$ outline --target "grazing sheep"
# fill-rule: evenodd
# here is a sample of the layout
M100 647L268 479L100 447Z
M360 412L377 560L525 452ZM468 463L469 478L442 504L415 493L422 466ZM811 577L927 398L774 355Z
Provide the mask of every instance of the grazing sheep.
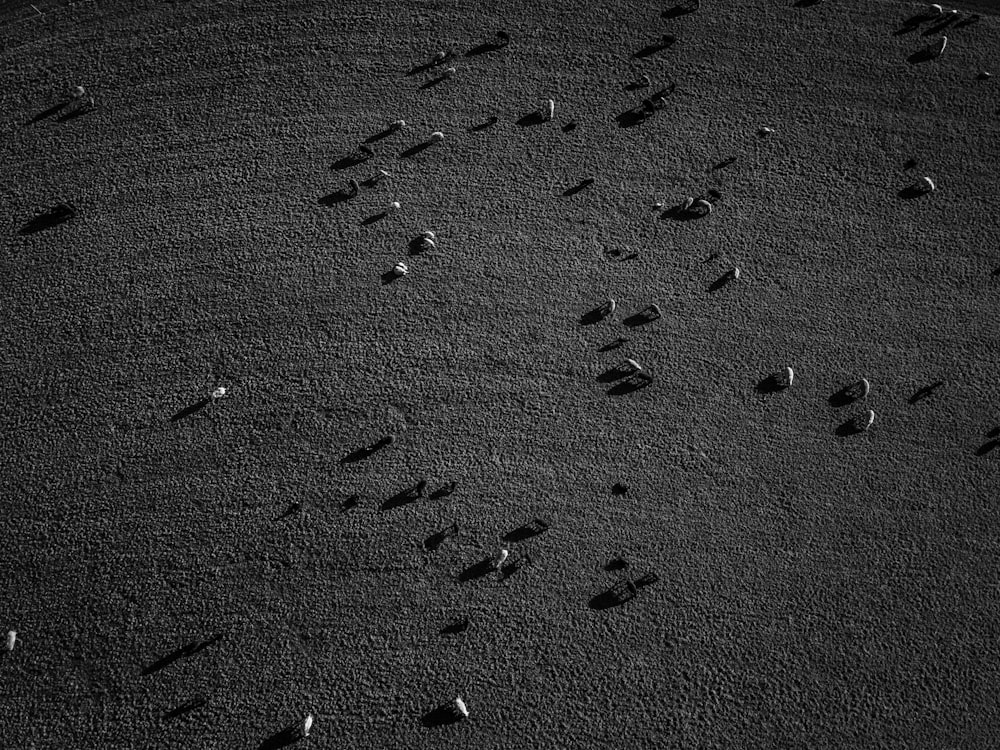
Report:
M461 697L456 697L454 703L454 707L457 715L461 716L463 718L469 718L469 711L465 703Z
M945 49L947 45L947 36L942 36L940 40L934 45L929 48L932 53L935 57L941 55Z
M213 390L211 395L212 401L217 400L223 397L227 394L227 388L220 386Z
M70 98L76 100L81 100L86 96L86 92L83 86L75 86L70 92Z
M404 119L399 119L390 124L389 129L392 131L397 131L402 129L406 127L406 123Z
M402 277L408 273L408 266L402 262L398 262L394 267L392 272L394 276L398 277Z
M731 279L735 280L739 280L741 276L741 270L737 267L733 267L729 272Z
M435 233L432 231L427 230L427 231L422 232L420 236L424 239L432 241L436 239Z
M776 382L783 387L788 387L792 386L794 379L794 371L790 366L786 366L783 372L782 372L776 376Z
M437 143L443 141L445 137L444 133L440 131L434 131L430 136L430 142Z
M554 108L555 104L553 99L548 99L540 111L542 119L547 122L552 120L554 116Z
M864 416L861 423L861 429L866 430L871 427L875 419L875 414L874 410L869 409Z
M766 126L762 126L758 132L760 136L765 137L772 135L775 132L773 128Z
M443 63L447 58L447 54L443 51L438 51L432 59L432 65L437 65Z
M13 651L14 649L17 638L17 633L14 629L7 632L6 643L6 647L8 651Z
M706 215L712 213L713 207L711 203L704 199L698 199L693 202L691 209L692 210L700 212Z
M387 212L394 212L400 210L401 206L400 202L396 201L390 203L387 209Z
M620 368L624 371L629 371L631 375L639 372L643 369L641 365L635 360L630 358L625 359L622 367Z
M302 730L302 737L308 737L310 733L311 728L313 724L314 718L312 714L308 714L303 723Z
M936 190L936 186L932 179L926 176L922 176L917 182L917 186L923 191L928 193L932 192Z
M431 239L424 237L420 239L419 245L421 252L428 252L436 250L436 243Z
M691 210L695 200L694 198L689 196L684 199L679 206L680 212L685 213Z
M455 75L456 71L455 67L449 67L442 72L442 77L446 78L450 78Z
M865 378L861 378L856 385L856 388L859 398L867 398L870 392L870 385L869 381Z
M509 556L509 550L505 549L501 549L498 554L495 560L494 565L495 569L499 569L507 559Z

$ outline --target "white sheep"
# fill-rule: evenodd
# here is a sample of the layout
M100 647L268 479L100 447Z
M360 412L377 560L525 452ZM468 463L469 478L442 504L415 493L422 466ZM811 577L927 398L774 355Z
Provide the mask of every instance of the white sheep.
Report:
M765 137L772 135L775 132L773 128L766 126L762 126L758 131L760 136Z
M919 188L926 192L932 192L936 190L935 184L931 178L926 176L922 176L918 181Z
M449 67L442 72L442 77L449 78L455 75L456 71L455 67Z
M741 270L737 267L733 267L729 273L730 277L734 280L739 280L741 276Z
M6 643L6 647L8 651L13 651L14 649L17 638L17 633L14 629L7 632Z
M947 45L947 36L942 36L936 45L932 46L931 50L935 56L941 55L945 49Z
M313 724L314 718L312 714L308 714L303 723L302 732L302 737L308 737L310 733L311 728Z
M401 206L401 202L395 201L390 203L387 209L387 212L394 212L400 210Z
M444 133L440 131L434 131L430 136L430 141L433 143L437 143L443 141L445 137Z
M713 208L712 204L708 201L704 199L699 199L694 201L691 207L692 209L704 211L705 215L712 213Z
M636 360L628 358L624 362L626 368L630 370L631 374L635 374L639 372L643 369L641 365Z
M543 120L547 121L551 121L554 116L554 108L555 104L553 99L548 99L542 108L541 113Z
M611 315L616 311L617 307L617 302L613 298L609 298L604 305L604 311L606 315Z
M944 8L939 4L931 4L929 7L929 12L934 16L938 16L944 14Z
M421 237L427 240L432 240L432 241L436 239L435 233L428 230L421 233Z
M875 414L874 410L869 409L862 418L860 416L857 427L863 431L868 430L872 425L875 419Z
M861 378L858 382L857 387L859 394L859 398L865 398L869 395L870 391L870 385L869 381L865 378Z
M509 550L505 549L501 549L498 554L495 560L494 567L499 569L508 558L509 556Z
M469 718L469 711L465 703L461 697L456 697L454 704L455 711L463 718Z
M395 131L400 130L406 127L406 123L404 119L399 119L390 124L390 130Z
M223 397L227 394L227 389L221 386L216 388L212 392L211 397L213 401L219 399Z
M794 371L790 366L786 366L783 372L779 375L778 379L779 383L785 387L789 387L792 386L794 379Z
M402 277L408 273L408 266L402 262L398 262L393 268L393 274L397 277Z

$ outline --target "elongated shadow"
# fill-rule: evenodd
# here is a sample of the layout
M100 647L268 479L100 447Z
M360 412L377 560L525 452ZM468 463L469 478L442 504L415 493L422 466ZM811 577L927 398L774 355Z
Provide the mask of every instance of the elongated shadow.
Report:
M468 582L482 577L496 571L495 560L491 557L487 557L470 566L457 575L457 579L461 582Z
M980 457L988 454L998 446L1000 446L1000 440L995 439L985 443L978 448L975 453L976 456Z
M37 114L30 120L30 124L34 124L57 114L65 108L70 103L67 101L63 101Z
M351 154L336 161L331 164L331 169L336 170L341 170L350 168L356 166L365 162L372 158L372 155L364 154Z
M56 121L62 123L87 115L93 112L95 108L91 106L78 106L57 117Z
M800 8L812 7L813 6L819 4L820 0L798 0L794 3L793 7Z
M726 272L712 283L708 288L709 293L714 293L720 290L731 282L735 280L735 278L731 272Z
M570 197L593 185L595 181L594 178L586 178L576 185L565 190L562 194L565 197Z
M427 149L432 145L432 141L425 141L414 146L400 153L399 157L403 159L411 158Z
M606 391L606 394L610 396L619 396L628 395L645 388L652 384L653 379L650 375L640 372L632 375L613 386Z
M488 42L486 43L482 43L473 47L468 51L466 53L466 57L473 57L498 51L503 49L508 45L496 42Z
M75 216L75 210L68 204L58 204L33 218L23 225L19 232L22 235L27 235L53 228L74 218Z
M608 369L596 376L597 381L604 384L615 382L630 375L632 371L621 366L617 366Z
M829 397L828 400L829 405L834 408L841 408L857 401L859 397L855 383L843 388Z
M319 205L330 207L348 201L357 195L355 194L357 193L340 190L321 197L318 200Z
M971 16L964 18L956 23L955 22L954 29L961 28L974 24L978 22L982 17L978 14L972 14Z
M289 726L272 735L266 739L258 746L258 750L279 750L295 743L303 737L299 726Z
M911 64L918 64L935 59L938 55L936 50L929 48L925 48L912 54L907 58L907 62Z
M527 127L539 125L544 123L548 120L538 109L531 112L526 114L517 120L517 124L522 127Z
M665 35L660 41L649 45L637 51L633 54L633 58L646 58L671 47L676 42L676 38L672 35Z
M497 124L500 119L496 116L492 116L480 124L470 126L467 128L467 132L480 132L489 128Z
M733 164L738 160L738 156L733 156L716 163L712 165L712 171L717 171L725 168Z
M859 434L864 431L858 426L856 418L851 418L838 426L835 431L835 434L840 437L847 437Z
M942 381L937 381L919 389L908 399L908 403L912 405L930 397L934 392L934 391L945 383Z
M387 211L383 211L368 217L361 222L361 226L369 226L378 222L384 219L388 216L389 212Z
M454 493L457 487L457 481L453 481L444 485L443 485L429 495L429 499L433 500L447 497Z
M392 284L402 277L397 275L393 270L389 270L382 274L380 278L382 285L388 285Z
M340 464L352 463L359 462L367 458L393 442L392 436L386 436L374 443L360 448L347 455L340 459Z
M905 200L913 200L928 194L929 191L916 185L910 185L896 192L898 197Z
M170 419L171 422L178 422L194 414L203 409L211 403L211 398L204 398L192 404L173 415Z
M618 339L602 346L598 348L598 352L606 352L618 349L629 341L627 339L619 337Z
M654 322L661 317L660 313L655 311L651 306L626 318L622 321L623 325L631 328L638 327Z
M177 649L144 668L141 674L145 676L153 674L167 667L182 658L191 656L198 653L222 639L222 634L218 634L205 641L193 641Z
M944 32L953 22L953 18L949 15L943 21L928 28L921 33L921 36L932 36Z
M661 17L665 19L675 18L695 12L700 6L700 0L685 0L665 10L661 13Z
M435 86L446 80L449 76L442 74L426 81L418 87L422 90L425 90Z
M604 610L620 606L633 599L636 595L638 590L633 582L626 580L617 583L603 592L592 597L588 603L589 608L596 610Z
M369 144L377 142L384 139L397 132L397 128L393 127L387 127L387 128L366 138L364 142Z
M470 626L470 618L466 615L465 617L457 618L441 629L439 633L443 635L459 634L468 630Z
M788 387L780 383L777 376L772 373L757 383L756 388L757 393L766 395L776 393L784 390Z
M634 108L618 114L615 118L620 128L628 128L633 127L649 119L655 113L644 108Z
M358 506L360 502L360 496L356 494L347 498L340 503L340 509L342 513L346 512Z
M536 518L529 522L505 534L502 539L507 542L518 543L542 534L547 531L549 527L547 523L540 519Z
M189 700L177 706L166 713L162 716L162 720L169 721L191 712L206 705L207 701L201 698Z
M425 713L421 718L421 724L426 728L433 728L457 723L461 718L452 704L443 704Z
M414 502L423 496L427 484L426 480L422 480L414 485L405 489L383 502L380 508L383 512L407 505Z
M603 320L612 313L611 302L606 302L582 315L579 321L580 325L593 325Z
M459 532L459 528L457 523L453 523L447 527L436 532L425 539L422 546L427 551L435 551L448 539L457 536Z

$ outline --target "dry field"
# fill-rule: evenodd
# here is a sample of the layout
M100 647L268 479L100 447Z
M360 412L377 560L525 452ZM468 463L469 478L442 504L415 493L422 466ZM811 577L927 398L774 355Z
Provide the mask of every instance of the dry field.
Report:
M927 5L885 0L703 0L700 11L669 18L668 3L264 0L75 2L6 3L0 17L2 193L0 631L18 630L16 649L0 656L0 745L4 748L275 748L297 738L283 729L314 713L315 728L296 748L994 748L1000 735L998 594L1000 430L999 15L954 21L939 59L907 61L943 33L930 22L905 25ZM872 429L852 435L842 425L868 407L830 397L863 375L871 382ZM686 221L666 208L714 189L720 196L711 215ZM606 374L626 357L640 361L653 382L633 391ZM664 108L645 118L628 115L647 95L674 82ZM77 84L95 96L93 112L55 106ZM444 724L435 708L462 695L472 716ZM330 197L383 169L391 176L347 201ZM796 370L793 387L772 393L760 382L788 364ZM64 201L76 217L47 227L31 218ZM413 255L408 243L423 229L437 233L437 250ZM619 308L590 326L580 317L612 296ZM553 122L522 121L548 98L556 100ZM933 177L937 191L914 197L906 190L920 174ZM500 575L484 564L504 546L511 555ZM438 50L457 52L450 63L419 71ZM633 316L654 302L663 316L639 326ZM402 259L410 274L389 284L381 277ZM502 28L510 46L484 50ZM202 401L219 385L229 392L214 404ZM623 582L648 577L629 599ZM445 141L415 150L435 130ZM399 494L426 481L420 497Z

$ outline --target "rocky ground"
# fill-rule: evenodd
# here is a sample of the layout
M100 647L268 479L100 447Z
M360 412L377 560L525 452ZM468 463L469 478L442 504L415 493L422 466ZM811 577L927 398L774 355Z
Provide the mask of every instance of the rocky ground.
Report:
M16 649L0 658L0 745L13 748L320 747L991 747L1000 730L993 686L1000 675L997 620L998 303L998 91L1000 19L984 4L945 26L918 17L926 4L707 0L692 14L649 3L369 2L106 2L7 4L0 15L3 193L0 445L5 550L0 566L0 631L17 630ZM712 214L696 218L671 208L698 195L714 200ZM653 380L636 389L615 370L629 357ZM434 709L461 694L471 713L466 722ZM862 376L872 385L864 401L836 397ZM410 242L424 229L436 233L436 249L420 253ZM63 99L78 84L94 97L93 110ZM382 171L390 176L349 198L341 191ZM767 377L791 365L793 386L778 391ZM672 89L656 113L641 114L643 98ZM311 712L316 720L308 740L287 731ZM934 60L919 53L945 33L949 46ZM617 310L599 321L585 315L611 297ZM877 416L868 432L848 429L870 407ZM910 190L920 175L933 178L933 194ZM488 562L504 547L511 554L498 574ZM553 121L530 117L550 97ZM385 274L402 260L410 273L394 281ZM456 57L426 68L439 50ZM653 303L657 320L635 317Z

